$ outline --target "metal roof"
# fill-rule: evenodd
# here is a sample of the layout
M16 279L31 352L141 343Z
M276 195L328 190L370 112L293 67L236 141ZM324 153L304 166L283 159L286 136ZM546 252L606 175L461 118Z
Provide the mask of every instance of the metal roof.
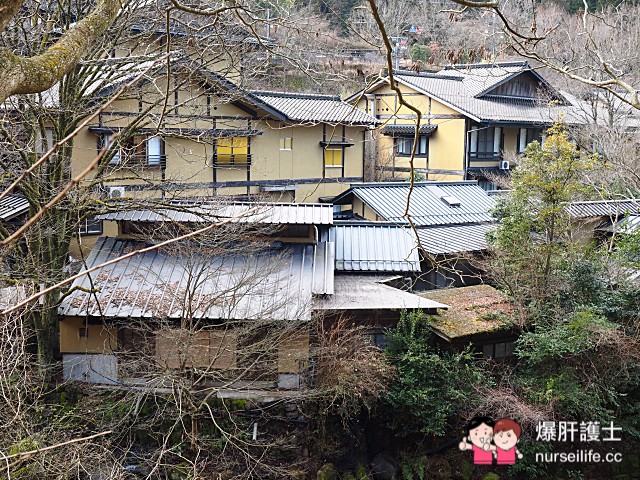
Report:
M338 97L323 95L300 94L279 92L253 91L251 95L261 100L271 107L283 113L291 121L298 122L319 123L369 125L374 125L379 122L373 117L352 105L345 103Z
M15 194L9 194L0 201L0 220L7 221L23 214L29 213L29 202L25 197Z
M415 134L416 126L413 124L386 124L381 132L385 135L396 136L414 136ZM421 124L418 130L419 135L424 135L429 134L436 130L438 126L437 124Z
M333 206L329 204L260 203L238 202L228 203L196 202L175 202L169 208L125 210L98 215L96 218L101 220L141 222L160 222L203 223L219 221L230 218L239 223L282 224L329 225L333 222Z
M411 229L394 225L356 224L344 224L332 226L329 239L335 242L336 271L387 272L420 272L420 261L415 237Z
M335 294L329 297L318 298L314 299L314 309L319 310L331 311L354 310L388 310L419 309L435 313L435 309L448 309L447 305L398 289L382 283L385 279L373 277L366 275L346 274L336 276L334 280L335 284Z
M470 224L465 225L438 227L432 227L420 228L416 230L419 238L421 247L428 253L434 255L482 251L488 249L488 244L486 238L487 233L495 228L497 224Z
M615 217L622 215L640 213L640 199L623 199L621 200L583 201L579 202L570 202L566 208L567 213L572 217L577 219L602 216Z
M617 221L612 224L609 222L604 226L597 228L597 230L606 232L628 234L634 234L640 231L640 215L630 215L620 220Z
M490 212L495 204L495 199L490 196L474 181L461 181L459 182L423 182L415 183L410 198L409 215L416 226L451 225L457 224L490 222L495 221ZM410 188L409 182L381 182L376 183L352 184L350 189L333 200L335 204L343 204L352 203L352 195L354 195L366 204L379 216L385 220L403 224L409 223L404 215ZM445 201L444 197L453 197L461 202L459 206L452 206Z
M72 287L86 290L75 290L63 300L58 311L63 316L84 316L104 318L160 318L179 319L185 317L213 320L218 319L250 320L255 319L295 320L310 318L312 295L317 294L333 294L333 244L326 242L315 245L290 245L253 252L240 253L236 251L228 256L207 256L189 251L189 247L182 244L138 254L91 273L91 281L86 275L74 281ZM101 237L87 259L88 269L130 252L150 245L132 240ZM192 304L186 305L187 297L194 299ZM97 293L87 293L96 288Z

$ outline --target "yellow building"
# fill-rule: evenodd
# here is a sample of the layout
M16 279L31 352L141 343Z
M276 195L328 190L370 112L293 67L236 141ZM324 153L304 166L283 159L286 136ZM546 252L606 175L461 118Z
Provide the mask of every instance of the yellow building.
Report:
M419 110L421 115L413 166L410 162L415 136L417 116L414 110L400 104L397 93L390 88L388 78L383 79L347 99L383 123L377 134L375 149L375 174L377 180L406 179L412 170L417 178L437 181L477 179L486 190L495 188L493 177L507 173L527 144L533 140L541 140L547 127L554 121L562 117L570 123L579 121L577 107L552 87L533 69L525 62L459 65L447 67L436 73L396 72L394 76L405 102Z
M371 116L334 96L246 91L225 78L183 59L171 62L174 74L168 87L164 76L164 67L159 67L132 92L124 94L100 113L75 139L72 164L73 174L79 174L106 146L105 158L90 180L110 198L176 198L226 195L242 198L259 196L264 200L312 202L341 193L349 183L363 180L365 149L370 129L376 122Z

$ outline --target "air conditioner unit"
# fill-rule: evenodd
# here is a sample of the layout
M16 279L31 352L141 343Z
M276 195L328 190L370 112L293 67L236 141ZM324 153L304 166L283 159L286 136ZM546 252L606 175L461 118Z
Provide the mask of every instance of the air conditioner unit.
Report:
M125 187L108 187L108 198L112 199L123 198L125 195Z
M499 169L502 170L509 170L510 168L510 162L507 160L502 160L501 162L500 160Z

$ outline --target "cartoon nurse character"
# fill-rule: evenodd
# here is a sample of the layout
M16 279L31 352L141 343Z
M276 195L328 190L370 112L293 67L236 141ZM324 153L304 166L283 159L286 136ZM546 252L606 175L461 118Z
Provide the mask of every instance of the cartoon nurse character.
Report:
M496 447L492 445L493 427L495 423L490 417L482 416L476 416L469 421L465 429L465 435L459 445L460 451L473 450L473 463L477 465L491 465L493 461L493 451Z
M493 438L496 448L495 453L498 465L512 465L516 463L516 458L523 459L522 453L517 449L516 445L519 441L522 431L518 423L510 419L504 418L496 422L493 429L494 436Z

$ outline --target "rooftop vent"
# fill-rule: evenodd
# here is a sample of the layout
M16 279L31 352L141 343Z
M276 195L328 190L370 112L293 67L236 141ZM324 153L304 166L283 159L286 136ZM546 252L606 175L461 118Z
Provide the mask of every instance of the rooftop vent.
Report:
M457 207L461 206L461 203L459 199L453 196L449 195L446 195L441 197L441 201L442 200L451 207Z

